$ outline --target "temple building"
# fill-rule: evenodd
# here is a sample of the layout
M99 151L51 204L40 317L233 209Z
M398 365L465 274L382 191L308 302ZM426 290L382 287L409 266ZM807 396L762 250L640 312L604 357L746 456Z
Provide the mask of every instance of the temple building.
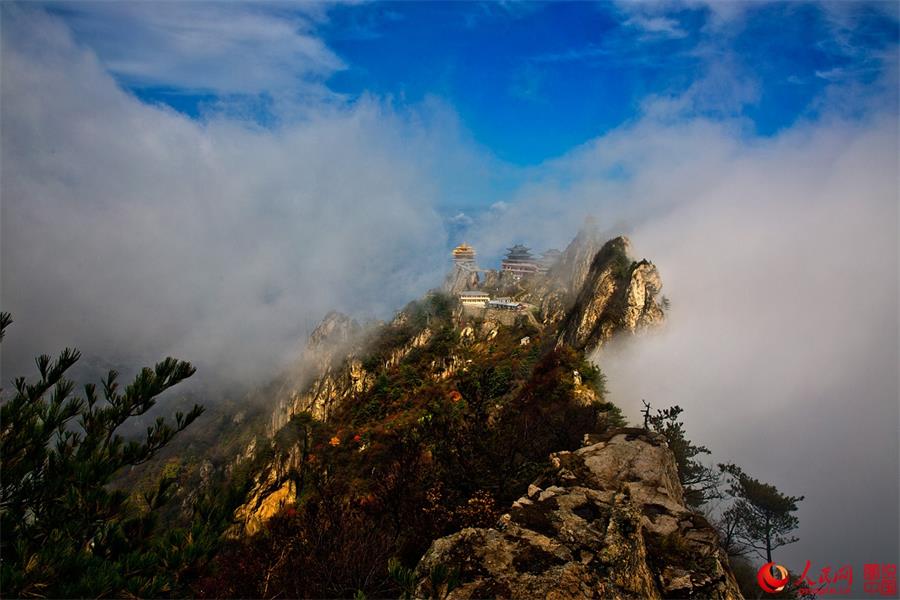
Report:
M538 263L540 273L545 273L561 259L562 253L557 249L549 249L543 253Z
M516 311L524 310L526 308L524 304L513 300L510 298L497 298L489 301L487 304L488 308L497 310Z
M479 291L464 291L459 294L460 301L464 307L473 307L484 308L490 300L490 296L486 293Z
M518 243L509 249L506 258L502 261L501 266L502 271L512 273L520 276L532 274L538 272L540 267L538 260L531 254L530 249Z
M465 243L463 243L453 249L453 255L454 263L459 265L466 264L475 264L476 254L473 247Z

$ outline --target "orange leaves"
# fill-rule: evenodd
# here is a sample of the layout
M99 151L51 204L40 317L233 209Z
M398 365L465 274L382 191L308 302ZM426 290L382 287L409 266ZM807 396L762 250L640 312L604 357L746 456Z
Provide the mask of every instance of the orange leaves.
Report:
M373 493L369 493L362 496L358 497L357 501L360 507L370 507L375 505L378 501L376 497Z
M328 443L331 447L336 447L342 445L341 435L343 434L339 430L335 435L331 437ZM356 434L351 437L353 443L357 444L361 444L363 442L363 438L361 434Z

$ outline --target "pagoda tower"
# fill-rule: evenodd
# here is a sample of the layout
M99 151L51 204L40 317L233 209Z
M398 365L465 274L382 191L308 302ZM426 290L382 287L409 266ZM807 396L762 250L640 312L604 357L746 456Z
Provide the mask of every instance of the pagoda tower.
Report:
M520 244L517 244L508 249L507 257L502 261L501 266L502 271L513 273L517 275L525 275L532 274L538 271L540 266L537 259L531 253L529 248Z
M476 254L474 248L464 242L452 250L454 263L458 265L475 265Z

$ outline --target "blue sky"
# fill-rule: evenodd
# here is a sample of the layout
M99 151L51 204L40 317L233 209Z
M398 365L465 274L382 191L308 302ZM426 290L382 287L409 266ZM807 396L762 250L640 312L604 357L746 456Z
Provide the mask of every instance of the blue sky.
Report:
M227 26L182 31L196 37L246 35L235 46L215 49L209 58L225 64L238 59L237 69L212 82L168 75L165 69L149 68L149 60L166 61L173 48L158 31L171 23L142 19L142 11L109 10L90 4L49 5L70 22L78 40L96 50L122 84L146 101L161 102L196 118L239 105L241 112L266 127L277 126L283 117L276 107L278 98L353 103L366 94L388 99L396 106L416 105L430 98L438 98L454 109L468 135L502 162L518 166L537 165L642 115L648 98L679 97L712 74L721 80L705 89L689 115L744 119L748 135L771 136L803 118L815 118L823 91L834 85L870 84L882 74L884 54L895 54L898 32L896 3L659 3L482 3L403 2L324 5L253 5L229 11L221 3L207 6L213 12L264 15L265 23L284 25L319 45L308 53L296 53L287 36L270 38L261 31L233 31ZM240 60L263 50L256 59L282 71L281 76L264 75L249 89L241 80L258 65Z

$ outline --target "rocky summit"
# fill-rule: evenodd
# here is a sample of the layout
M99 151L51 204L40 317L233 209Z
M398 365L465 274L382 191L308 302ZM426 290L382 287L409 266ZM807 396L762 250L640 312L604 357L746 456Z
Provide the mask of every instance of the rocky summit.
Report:
M664 438L644 429L628 429L618 409L606 400L603 374L586 357L616 335L632 335L665 323L661 278L653 262L633 259L629 241L621 236L602 243L594 227L586 227L553 262L528 262L528 248L513 246L518 258L499 271L479 268L471 246L460 246L445 285L399 311L391 322L362 325L343 315L331 312L313 333L302 362L280 386L267 440L258 438L243 456L250 478L244 500L234 514L233 538L273 545L265 554L296 553L293 561L344 572L343 579L383 577L387 584L357 584L373 593L404 593L424 597L475 598L645 598L678 597L737 598L741 596L713 526L686 506L675 459ZM309 589L309 580L274 564L275 576L299 595L353 593L341 582L326 582ZM364 556L349 560L360 527L368 532ZM248 593L237 583L222 588L227 594ZM389 559L395 561L391 580L386 579Z
M586 436L588 445L576 451L554 453L551 457L553 469L535 481L492 528L469 528L435 541L418 566L419 594L424 597L434 594L428 574L440 565L455 571L458 583L447 595L447 599L492 598L742 598L714 529L703 517L686 509L674 459L661 436L639 429L613 429L600 436Z

